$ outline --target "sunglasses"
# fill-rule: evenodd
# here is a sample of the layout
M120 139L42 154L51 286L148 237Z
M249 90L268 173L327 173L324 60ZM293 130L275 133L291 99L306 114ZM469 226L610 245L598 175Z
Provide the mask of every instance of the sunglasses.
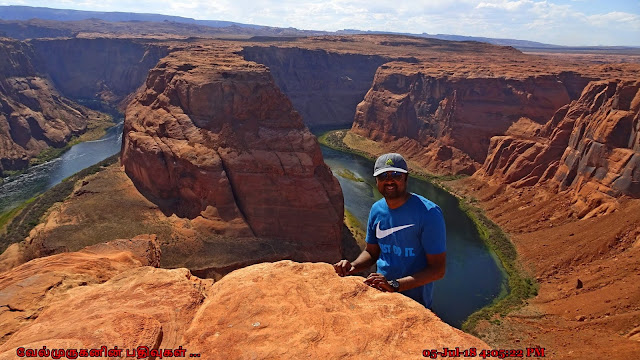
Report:
M394 180L398 180L402 179L402 177L403 173L398 171L390 171L378 175L378 176L375 177L380 181L384 181L390 178Z

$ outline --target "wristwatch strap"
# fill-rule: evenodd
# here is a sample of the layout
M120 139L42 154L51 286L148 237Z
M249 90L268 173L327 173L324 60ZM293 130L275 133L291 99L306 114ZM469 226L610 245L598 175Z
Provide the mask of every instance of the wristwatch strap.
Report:
M398 292L399 290L399 283L398 281L394 279L395 280L390 280L388 281L389 285L393 288L394 292Z

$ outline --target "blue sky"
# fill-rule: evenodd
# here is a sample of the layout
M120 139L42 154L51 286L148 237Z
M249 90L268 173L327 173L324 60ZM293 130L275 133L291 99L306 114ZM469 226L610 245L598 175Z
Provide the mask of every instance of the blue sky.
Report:
M206 20L223 20L280 27L333 31L343 29L377 30L414 33L449 34L529 40L561 45L615 45L640 46L640 0L483 0L479 1L461 0L323 0L181 0L175 1L153 0L84 0L80 1L64 0L0 0L0 5L21 5L83 10L137 12L174 15Z

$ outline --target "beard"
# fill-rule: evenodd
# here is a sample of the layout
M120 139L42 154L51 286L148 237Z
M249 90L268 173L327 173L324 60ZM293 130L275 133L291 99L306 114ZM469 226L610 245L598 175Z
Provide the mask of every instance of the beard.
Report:
M400 197L404 196L404 192L399 189L397 185L394 184L392 185L383 186L380 192L385 198L392 199L400 198Z

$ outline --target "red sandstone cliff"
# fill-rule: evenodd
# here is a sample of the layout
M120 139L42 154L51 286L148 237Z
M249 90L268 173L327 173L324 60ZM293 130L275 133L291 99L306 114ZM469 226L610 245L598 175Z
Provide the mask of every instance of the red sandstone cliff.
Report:
M351 132L377 141L390 142L399 140L407 143L401 149L425 168L437 173L460 173L471 174L484 162L491 137L503 134L515 123L522 118L540 124L546 122L555 111L575 98L587 81L578 75L569 72L545 75L533 75L521 77L509 77L501 76L487 77L435 76L420 68L397 63L392 63L379 67L371 88L357 108Z
M49 147L63 147L73 136L86 132L88 123L99 120L105 121L105 116L73 102L60 94L46 76L36 70L33 63L36 56L32 47L24 43L6 39L0 39L0 174L6 170L17 170L28 166L30 159Z
M306 128L288 100L280 91L265 66L247 62L228 49L197 47L184 52L177 51L165 58L150 72L145 87L127 108L122 149L122 162L127 173L143 192L161 206L165 212L191 218L202 216L216 233L232 237L256 237L282 239L295 244L293 259L319 261L334 261L340 257L341 226L343 217L343 199L339 184L323 161L317 140Z
M559 110L539 131L539 136L502 136L492 138L487 159L477 176L493 182L506 183L516 187L545 183L556 191L570 191L573 195L572 206L577 217L582 218L613 211L615 207L614 200L623 194L636 198L640 197L640 81L609 80L590 83L584 90L580 98Z

